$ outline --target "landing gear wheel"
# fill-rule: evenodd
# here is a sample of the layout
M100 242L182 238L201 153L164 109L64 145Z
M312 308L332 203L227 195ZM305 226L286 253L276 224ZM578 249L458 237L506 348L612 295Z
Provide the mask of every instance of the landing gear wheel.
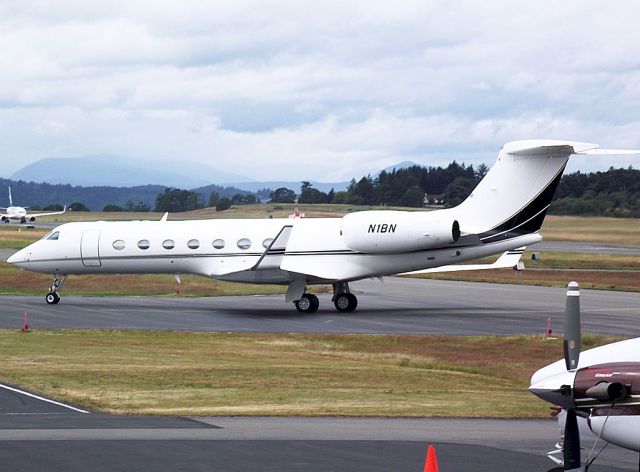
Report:
M313 294L303 294L301 298L293 303L296 307L297 311L305 313L312 313L316 312L319 306L319 301L317 297Z
M351 293L343 293L336 296L334 302L336 309L340 312L352 312L356 309L357 305L357 297Z
M58 304L61 298L57 292L50 292L46 295L45 299L48 305L49 304Z

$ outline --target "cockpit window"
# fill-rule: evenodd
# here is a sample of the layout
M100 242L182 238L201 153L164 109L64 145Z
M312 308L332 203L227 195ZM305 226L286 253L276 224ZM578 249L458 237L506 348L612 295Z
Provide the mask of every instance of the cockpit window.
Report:
M59 231L55 231L50 233L44 238L47 240L58 240L59 238Z

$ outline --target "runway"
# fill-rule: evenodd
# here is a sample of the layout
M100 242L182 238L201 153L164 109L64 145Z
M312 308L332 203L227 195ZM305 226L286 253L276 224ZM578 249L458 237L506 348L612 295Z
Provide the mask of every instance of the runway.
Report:
M277 471L288 470L321 471L422 471L427 444L435 445L441 470L483 472L499 470L520 471L547 471L553 464L544 456L557 438L557 427L554 421L537 420L394 419L227 417L199 417L195 418L116 416L80 412L0 388L0 456L14 471L119 470L193 471L214 470L239 471ZM635 454L611 446L605 452L594 471L611 471L634 470Z
M28 312L31 328L105 328L203 331L339 333L414 334L491 335L545 334L549 317L554 333L560 333L563 325L565 290L560 288L462 282L388 277L383 282L368 280L353 283L352 288L358 293L359 305L355 313L340 313L335 310L328 294L319 294L321 305L319 311L313 314L299 314L291 304L285 304L283 295L191 298L175 297L80 297L63 295L59 305L47 305L42 297L16 296L0 296L0 302L4 308L0 316L0 327L17 328L22 326L24 312ZM631 336L640 336L640 293L602 291L581 289L583 328L585 332Z

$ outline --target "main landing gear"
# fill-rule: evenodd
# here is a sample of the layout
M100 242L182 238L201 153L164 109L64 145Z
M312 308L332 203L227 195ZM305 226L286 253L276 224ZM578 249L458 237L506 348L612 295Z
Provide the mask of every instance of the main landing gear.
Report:
M352 312L356 309L358 302L356 296L350 292L349 286L347 282L340 282L333 284L334 293L332 300L336 308L340 312Z
M347 282L341 282L333 284L334 294L332 298L336 309L340 312L352 312L356 309L358 302L356 296L350 292L349 286ZM319 301L316 295L308 293L303 293L299 300L294 301L297 311L305 313L313 313L317 311L319 307Z
M52 283L49 289L49 291L45 297L47 304L58 304L61 298L57 291L62 289L68 275L64 275L54 274L53 277Z
M317 296L313 294L305 293L300 299L294 302L296 307L297 311L305 313L312 313L316 312L319 306L319 300Z

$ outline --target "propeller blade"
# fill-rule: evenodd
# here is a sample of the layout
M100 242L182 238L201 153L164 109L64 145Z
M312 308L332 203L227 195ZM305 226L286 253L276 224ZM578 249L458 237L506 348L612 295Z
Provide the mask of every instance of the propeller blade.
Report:
M580 437L576 413L575 409L568 409L566 412L566 419L564 431L564 444L563 448L564 466L564 471L576 470L580 470L581 466Z
M564 339L563 344L565 361L567 370L573 370L577 368L578 364L581 346L580 311L580 297L579 286L577 282L573 281L568 284L567 290L565 314L564 325Z

